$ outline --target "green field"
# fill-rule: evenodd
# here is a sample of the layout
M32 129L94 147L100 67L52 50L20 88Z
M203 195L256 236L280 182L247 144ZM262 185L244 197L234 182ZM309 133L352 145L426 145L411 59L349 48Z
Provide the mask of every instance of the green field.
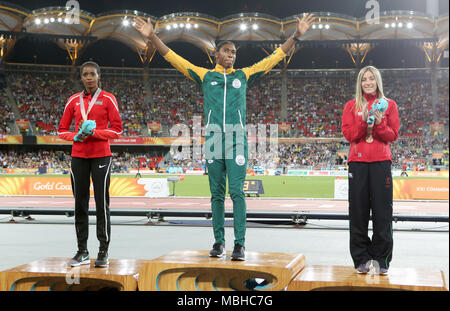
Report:
M331 198L334 194L334 177L315 177L271 176L248 176L247 179L257 179L262 180L264 191L264 195L260 195L260 197L298 197L321 198ZM175 192L177 196L210 196L208 176L185 176L183 181L176 183ZM172 192L172 185L170 189Z
M247 176L246 179L257 179L262 180L264 189L264 194L259 197L286 197L317 198L334 198L334 181L336 177L322 176L318 177L298 176ZM176 182L175 191L176 196L210 196L208 176L184 175L184 181ZM445 178L400 177L394 179L447 179ZM163 178L168 176L144 176L150 178L159 177ZM170 190L172 194L172 183L170 183Z
M265 194L259 197L285 197L316 198L334 198L334 181L336 177L321 176L319 177L297 176L247 176L247 179L257 179L262 180ZM210 193L209 189L208 176L204 175L185 175L184 180L176 183L175 190L176 196L209 197ZM449 178L398 177L394 179L447 179ZM167 175L142 175L143 178L167 178ZM0 177L36 177L36 175L0 175ZM135 175L113 175L114 177L127 178L135 178ZM38 175L42 177L59 177L62 175ZM170 182L169 185L171 194L173 190L173 183Z

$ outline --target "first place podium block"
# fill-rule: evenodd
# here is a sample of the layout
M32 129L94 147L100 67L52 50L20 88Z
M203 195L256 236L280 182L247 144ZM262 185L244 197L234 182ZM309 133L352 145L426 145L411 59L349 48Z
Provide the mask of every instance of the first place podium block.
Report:
M255 288L257 290L279 291L285 289L291 281L305 266L305 258L302 254L270 253L246 252L246 261L231 261L229 252L222 258L209 258L209 251L175 251L146 263L141 269L138 285L140 291L197 291L201 290L210 291L248 290L245 284L248 279L264 279L266 284Z
M138 278L140 269L147 261L141 260L119 259L110 259L110 265L106 268L94 268L94 259L91 259L91 264L78 267L68 267L67 264L70 258L48 258L0 272L0 291L53 291L112 290L137 291Z

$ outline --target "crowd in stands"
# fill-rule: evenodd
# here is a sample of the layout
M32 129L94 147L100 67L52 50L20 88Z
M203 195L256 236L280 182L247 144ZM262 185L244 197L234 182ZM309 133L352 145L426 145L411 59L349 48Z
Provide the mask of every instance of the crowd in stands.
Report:
M293 168L318 169L334 169L346 167L346 155L349 145L344 141L336 141L334 142L326 142L284 143L279 144L275 152L267 146L267 152L262 154L255 150L250 153L247 168L252 169L259 167L277 169L275 168L289 169ZM133 153L127 152L113 152L113 158L112 173L128 173L132 170L143 169L157 170L162 168L167 169L171 168L194 169L200 169L205 167L205 161L204 157L194 159L190 156L180 156L170 151L166 153L137 152ZM17 168L38 170L40 166L59 171L69 168L71 159L70 152L41 150L37 152L0 151L0 162L4 168ZM444 162L448 163L448 138L439 139L427 137L403 137L391 146L393 167L398 169L402 167L403 160L411 161L420 160L427 166L432 164L433 148L423 148L424 145L429 146L439 143L444 145Z
M3 88L0 91L0 135L10 135L11 133L11 128L9 123L15 121L15 117L13 112L11 110L10 106L8 102L8 98Z
M288 120L291 124L291 129L295 136L310 137L332 137L341 136L340 127L342 112L345 104L354 92L354 83L348 79L307 78L309 79L297 79L288 81Z
M276 168L297 168L301 167L306 168L335 168L339 166L337 159L337 152L346 146L344 142L331 142L329 143L313 142L290 144L283 143L279 144L276 154L272 154L269 152L262 157L256 152L252 155L249 156L249 167L254 167L258 166Z
M102 84L102 88L115 96L119 104L120 113L122 121L123 131L123 136L149 136L144 131L147 124L144 117L144 100L147 92L144 89L142 79L115 77L104 76L101 78Z
M354 95L354 81L349 78L288 78L287 93L287 120L281 120L281 79L270 75L249 86L247 93L247 124L278 124L282 122L289 122L291 137L338 137L342 135L340 131L341 116L345 104ZM192 116L203 116L203 97L200 87L190 80L177 77L150 79L148 84L152 94L148 94L142 78L104 76L102 80L102 87L115 95L119 103L124 131L123 136L149 136L148 122L158 122L167 129L180 122L192 126ZM9 73L10 85L22 119L28 119L38 126L39 135L54 135L68 97L77 91L75 82L65 75L47 74ZM429 79L405 78L400 79L387 76L384 80L385 95L397 101L401 120L401 136L419 136L433 119L433 108L431 104L431 84ZM441 78L438 88L440 101L435 110L440 120L448 122L448 80Z
M280 137L343 137L340 128L342 111L346 102L351 99L354 92L354 78L291 78L287 79L287 120L281 118L281 79L275 75L268 75L250 86L247 91L247 124L276 124L287 121L289 130L287 134L279 131ZM201 88L195 83L183 77L151 78L148 83L139 77L107 76L102 76L102 88L114 94L119 102L120 112L123 123L123 136L158 136L169 135L169 129L176 124L186 124L192 129L194 116L203 116L203 98ZM17 117L30 120L36 135L57 135L56 131L68 97L78 91L81 84L63 74L38 74L10 72L5 76L9 81L9 85L21 116L15 116L11 109L5 92L0 90L0 134L7 134L11 132L7 122L13 122ZM448 137L430 130L430 123L434 121L434 108L431 104L431 79L412 75L407 78L400 78L387 75L383 78L385 95L398 103L401 127L399 140L391 145L394 163L400 163L402 159L412 159L421 157L430 158L432 153L432 146L441 145L444 150L448 150ZM300 166L332 166L339 162L336 153L345 148L343 143L332 143L280 144L278 164L285 167ZM444 123L444 128L448 129L448 77L441 77L438 84L439 103L435 108L438 121ZM34 155L18 155L17 159L9 158L9 164L17 167L37 166L43 160L53 159L54 155L45 153L42 157ZM183 165L191 167L202 167L201 161L193 162L187 159L173 159L160 163L166 165ZM133 155L119 160L118 169L123 171L136 166L133 162L137 156ZM250 157L251 161L250 165L259 165L267 161L255 155ZM147 155L144 162L147 167L155 167L158 161ZM161 129L149 132L148 122L161 123ZM54 164L64 166L66 162L57 160Z
M70 162L71 160L70 153L62 151L53 151L39 150L41 151L29 152L4 151L0 151L0 162L3 168L10 168L33 169L38 170L39 168L44 166L48 169L53 169L61 171L70 167Z
M9 73L6 78L9 79L12 92L22 119L26 119L36 126L37 135L57 135L57 130L61 116L64 110L65 104L70 96L75 93L75 84L67 75L49 74L13 73Z

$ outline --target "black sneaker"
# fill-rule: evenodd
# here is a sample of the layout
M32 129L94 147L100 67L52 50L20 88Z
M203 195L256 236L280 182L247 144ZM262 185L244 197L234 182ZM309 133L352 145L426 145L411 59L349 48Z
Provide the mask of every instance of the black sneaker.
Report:
M374 260L373 259L373 264L375 269L375 273L382 275L388 275L388 268L381 267L378 261Z
M215 257L219 258L223 257L226 253L225 249L223 244L215 243L209 254L210 257Z
M94 265L96 266L94 267L106 267L109 265L108 254L106 251L100 251L98 254L97 258Z
M377 272L381 275L388 275L388 273L389 273L387 268L380 267L379 271L375 271Z
M365 263L359 265L356 270L358 274L365 274L369 273L371 264L373 262L370 260Z
M244 247L239 244L235 244L231 257L231 260L240 261L244 261L245 259L245 247Z
M77 251L76 255L68 262L68 266L72 267L76 267L82 265L89 265L90 263L89 254L87 250L82 250L84 251Z

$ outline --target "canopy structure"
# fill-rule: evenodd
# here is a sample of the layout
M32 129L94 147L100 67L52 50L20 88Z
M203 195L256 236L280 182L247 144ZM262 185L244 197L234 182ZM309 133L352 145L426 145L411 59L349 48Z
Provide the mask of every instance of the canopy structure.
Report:
M14 4L0 2L0 31L5 32L10 32L21 31L23 27L23 23L24 19L28 16L30 12L26 9ZM15 45L16 39L5 35L2 33L0 36L0 60L2 60L13 47Z
M143 12L130 10L109 12L96 15L76 8L60 7L51 7L30 11L10 3L0 2L0 43L2 58L10 51L20 36L14 35L18 32L26 32L30 34L47 34L58 35L57 44L67 51L74 65L82 50L92 41L105 39L119 41L138 53L143 64L151 63L156 49L132 27L132 20L137 17L151 20L159 36L164 42L183 41L194 45L207 54L210 60L217 42L227 40L257 44L269 54L268 48L274 49L295 31L297 17L302 17L304 12L281 19L270 15L258 13L240 13L220 18L193 12L180 12L158 17ZM422 49L430 63L438 62L444 50L448 47L449 31L449 15L436 17L421 12L409 11L385 11L376 19L359 18L330 12L311 12L317 17L314 25L301 39L301 43L296 46L297 50L302 47L302 42L316 42L339 44L349 55L357 66L362 64L368 52L381 40L406 39L413 42ZM290 58L296 50L292 50Z

